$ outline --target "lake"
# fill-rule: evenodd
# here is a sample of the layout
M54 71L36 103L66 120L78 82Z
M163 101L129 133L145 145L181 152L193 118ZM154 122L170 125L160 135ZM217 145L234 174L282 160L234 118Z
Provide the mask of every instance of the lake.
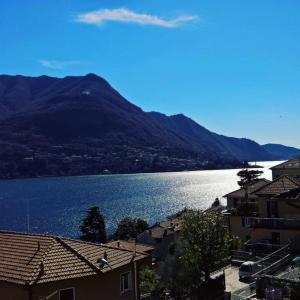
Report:
M92 206L99 206L105 218L108 233L112 233L118 221L127 216L143 218L151 224L179 211L185 207L203 209L208 208L217 196L221 199L223 195L237 188L237 169L230 169L226 170L218 170L145 174L94 176L64 177L11 180L0 180L0 230L27 231L38 233L45 233L73 237L78 237L78 227L86 209ZM271 180L271 172L269 168L280 162L259 162L258 164L264 166L264 177Z

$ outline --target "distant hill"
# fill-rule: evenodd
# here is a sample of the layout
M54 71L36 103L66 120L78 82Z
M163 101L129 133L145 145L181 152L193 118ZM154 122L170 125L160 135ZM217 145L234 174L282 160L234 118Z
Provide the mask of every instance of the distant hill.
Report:
M294 148L295 147L290 147L278 144L266 144L262 146L264 149L273 155L277 157L281 160L288 160L296 157L300 157L300 149Z
M253 141L219 135L208 130L182 114L169 116L154 112L148 113L128 101L121 95L104 79L94 74L88 74L84 76L68 76L64 78L57 78L46 76L35 77L0 75L0 178L7 178L54 175L78 175L85 174L172 171L240 167L245 166L241 161L277 160L279 157Z
M271 154L257 143L248 139L228 137L211 132L191 119L181 114L170 116L155 112L151 112L150 115L163 126L165 126L173 130L179 134L200 145L205 145L212 151L216 152L221 157L228 157L230 156L242 161L259 161L277 159L276 155Z

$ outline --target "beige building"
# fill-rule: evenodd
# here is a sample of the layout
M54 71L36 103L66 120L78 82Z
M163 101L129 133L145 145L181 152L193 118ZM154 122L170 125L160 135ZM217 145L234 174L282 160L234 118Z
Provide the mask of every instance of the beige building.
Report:
M7 232L0 232L0 298L7 300L92 300L96 299L115 300L134 300L139 299L138 278L139 270L145 265L151 265L151 259L149 255L143 252L133 251L116 246L89 243L58 237L43 235L37 235Z
M250 229L247 223L247 218L251 216L253 217L258 216L258 197L255 192L259 189L267 185L271 181L264 179L260 179L259 181L249 186L247 190L243 188L241 188L228 194L224 196L227 200L227 210L225 214L229 228L233 234L241 238L242 241L244 242L250 239ZM246 204L246 192L248 195L248 201Z
M274 244L285 244L300 235L300 198L297 193L300 187L300 159L293 159L272 168L273 178L271 182L263 179L248 187L248 201L245 205L245 198L246 192L243 188L223 196L227 198L227 211L225 215L232 233L240 237L244 242L248 240L255 242L262 240L267 240Z
M299 179L300 179L300 157L287 161L282 163L271 168L272 172L273 180L278 178L284 175L287 175L294 178Z
M275 180L268 186L257 192L260 197L258 208L259 212L259 217L253 218L249 218L248 222L251 230L251 239L255 241L257 240L266 239L272 241L273 244L285 244L300 235L300 183L293 178L286 176L282 176Z

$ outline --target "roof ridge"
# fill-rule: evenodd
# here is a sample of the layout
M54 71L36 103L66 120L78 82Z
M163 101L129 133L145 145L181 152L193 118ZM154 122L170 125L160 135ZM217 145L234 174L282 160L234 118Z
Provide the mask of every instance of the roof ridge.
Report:
M265 178L260 178L259 180L249 185L248 188L258 183L259 182L263 181L267 183L266 184L265 186L270 183L273 182ZM231 194L235 193L235 192L247 190L243 187L240 187L240 188L226 194L222 196L224 198ZM263 187L258 187L258 188L251 192L251 194L256 192L259 189Z
M102 273L100 269L90 261L90 260L80 253L70 245L63 239L59 237L56 237L55 240L61 244L66 250L72 253L72 254L76 256L87 265L94 271L98 274L100 274ZM95 245L94 243L93 245Z
M53 247L55 243L55 239L54 238L50 238L52 239L51 243L48 247L44 252L40 260L35 269L37 269L33 275L33 279L28 283L31 285L35 284L41 276L41 265L43 264L44 260Z
M0 233L7 234L17 234L27 236L39 237L43 237L56 240L58 238L62 240L72 241L75 242L83 244L93 245L93 246L97 245L99 246L122 251L133 252L127 249L121 249L116 247L105 245L107 244L100 243L96 243L85 241L80 240L67 237L59 236L45 234L33 233L23 232L4 230L0 230Z
M291 181L299 186L300 186L300 182L296 179L288 175L287 176Z
M133 252L127 249L121 249L117 247L111 246L104 243L96 243L85 241L73 239L72 238L62 237L63 241L64 240L75 242L82 244L92 245L93 246L98 246L110 249L120 250L122 251L131 252Z
M119 239L117 240L113 240L110 242L119 242L117 241L121 242L125 242L134 244L134 242L132 242L124 240ZM147 244L138 242L136 244L147 247L153 248L154 247Z
M23 232L17 231L4 230L0 230L0 233L7 234L17 234L26 236L41 237L46 237L52 239L56 237L54 235L50 235L45 233L44 234L36 233Z
M274 166L270 168L271 170L275 168L279 167L284 164L288 162L290 160L285 160L287 161L284 161L280 163L279 164Z
M258 188L255 192L255 193L260 191L261 190L282 179L285 178L292 179L287 175L283 175L271 181L262 187ZM295 182L293 181L293 183L297 183ZM299 183L296 184L300 185Z

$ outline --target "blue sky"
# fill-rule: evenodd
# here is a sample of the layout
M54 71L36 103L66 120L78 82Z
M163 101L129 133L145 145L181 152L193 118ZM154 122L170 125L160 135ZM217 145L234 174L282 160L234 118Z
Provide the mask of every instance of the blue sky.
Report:
M235 0L180 0L54 0L12 0L1 3L0 16L0 73L12 74L64 76L69 74L80 75L92 72L104 77L129 100L147 111L156 110L167 114L184 113L212 131L235 137L248 137L262 143L274 142L300 147L300 15L300 1L296 0Z

